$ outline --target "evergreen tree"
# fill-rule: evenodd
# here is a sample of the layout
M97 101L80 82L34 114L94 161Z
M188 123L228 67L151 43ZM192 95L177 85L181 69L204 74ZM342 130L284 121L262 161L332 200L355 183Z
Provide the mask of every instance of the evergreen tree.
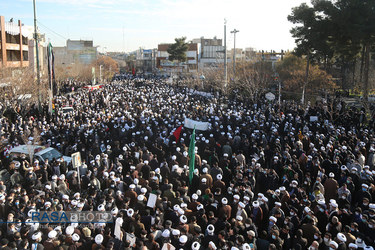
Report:
M184 62L187 60L186 53L188 50L188 45L186 42L186 37L181 37L183 38L175 38L175 43L169 46L168 50L167 51L169 54L169 60L172 61L176 60L179 62Z

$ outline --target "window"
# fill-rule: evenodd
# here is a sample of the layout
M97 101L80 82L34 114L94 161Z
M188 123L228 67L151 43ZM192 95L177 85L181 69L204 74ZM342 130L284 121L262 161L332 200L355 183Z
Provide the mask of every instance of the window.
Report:
M22 44L24 45L28 45L28 38L24 36L22 36Z
M20 51L12 50L7 50L7 60L10 61L20 61Z
M19 35L11 35L7 33L6 34L6 43L18 44L20 43L20 39Z
M55 158L56 159L61 158L62 154L55 149L50 149L52 150L48 151L41 155L41 156L44 160L48 158L50 162L51 161Z
M28 61L28 51L23 51L23 59L24 61Z

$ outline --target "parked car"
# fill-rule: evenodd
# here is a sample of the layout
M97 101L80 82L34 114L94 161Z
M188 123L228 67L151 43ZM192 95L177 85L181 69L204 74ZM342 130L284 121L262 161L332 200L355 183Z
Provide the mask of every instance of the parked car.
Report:
M59 151L54 148L50 147L46 147L35 145L20 145L10 150L9 154L10 154L11 159L14 159L21 158L21 155L25 154L27 158L28 156L29 158L30 152L34 152L34 160L37 159L40 163L44 163L46 158L47 159L51 162L53 158L58 159L62 156L64 160L68 164L72 161L71 157L65 156L62 155Z

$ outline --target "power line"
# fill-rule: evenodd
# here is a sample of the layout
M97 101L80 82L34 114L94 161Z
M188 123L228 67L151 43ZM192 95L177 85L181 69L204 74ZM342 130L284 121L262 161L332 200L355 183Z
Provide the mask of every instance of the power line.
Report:
M45 25L38 21L37 21L39 24L51 32L60 37L64 39L64 40L68 40L68 39L58 33L53 30L49 28Z

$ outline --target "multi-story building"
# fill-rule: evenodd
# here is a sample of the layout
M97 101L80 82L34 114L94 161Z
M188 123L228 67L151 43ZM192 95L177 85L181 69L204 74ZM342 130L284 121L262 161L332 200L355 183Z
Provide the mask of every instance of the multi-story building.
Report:
M157 49L147 49L139 48L138 50L134 52L136 63L135 68L136 66L136 71L146 73L150 73L154 72L156 65L156 63Z
M90 64L97 59L97 47L93 46L93 40L67 40L67 45L64 47L54 47L55 59L55 65L66 65L78 63L85 64Z
M245 60L245 53L242 48L236 48L234 52L234 50L233 47L232 49L228 51L228 57L229 57L231 62L233 62L234 56L235 54L236 61L239 62Z
M177 72L197 72L198 68L198 64L200 57L200 44L191 42L192 43L188 43L188 51L186 52L187 62L181 62L169 61L169 54L167 51L171 44L159 44L158 49L156 61L156 67L162 72L168 73Z
M200 44L200 55L199 68L202 69L206 67L214 67L218 65L219 64L223 64L224 62L224 47L222 44L222 39L217 39L217 37L212 38L214 39L209 39L202 37L197 39L193 39L193 42L196 43Z
M40 34L39 32L37 33L38 37L38 44L39 64L40 72L43 74L45 67L46 69L47 61L47 49L45 37L45 34ZM36 48L35 39L31 36L34 34L33 31L33 27L31 26L27 26L27 27L32 35L29 36L29 44L28 42L29 52L28 54L29 58L29 67L35 72L37 71Z
M6 23L4 16L0 16L0 67L20 68L29 66L29 57L28 53L29 49L28 44L28 36L30 35L27 30L23 28L23 25L19 19L17 23L12 20Z

